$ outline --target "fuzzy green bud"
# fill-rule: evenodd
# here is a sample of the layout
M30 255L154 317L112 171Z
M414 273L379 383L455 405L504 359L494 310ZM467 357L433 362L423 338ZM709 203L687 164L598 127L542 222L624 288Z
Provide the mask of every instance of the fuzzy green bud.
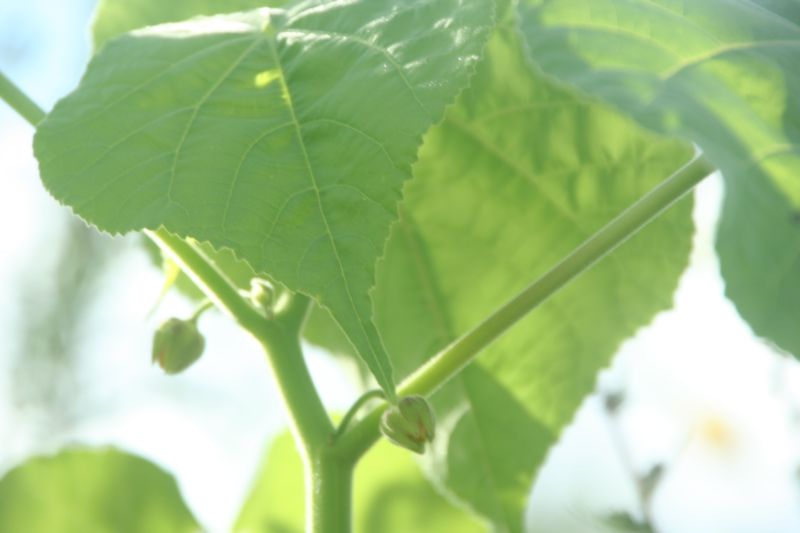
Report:
M199 359L203 352L205 345L205 339L198 329L195 320L184 320L176 318L170 318L161 324L154 334L152 352L152 361L157 364L168 374L176 374L183 371Z
M419 454L423 453L426 442L432 442L435 436L435 420L430 405L422 396L408 396L400 399L397 405L389 407L384 413L381 419L380 430L391 442Z
M255 278L251 280L250 293L249 293L251 302L257 307L262 310L268 315L272 313L275 300L275 290L272 284L266 280L259 278Z

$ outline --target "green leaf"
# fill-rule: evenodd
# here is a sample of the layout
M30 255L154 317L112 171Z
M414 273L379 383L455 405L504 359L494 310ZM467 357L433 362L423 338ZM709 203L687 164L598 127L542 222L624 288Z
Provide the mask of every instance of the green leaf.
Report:
M800 50L800 11L795 0L697 0L690 2L655 0L596 0L590 4L573 0L523 0L521 8L522 27L533 59L544 72L614 104L644 124L659 131L677 134L696 142L728 178L759 173L769 178L800 207L800 103L796 96L800 91L800 70L796 67Z
M183 500L173 477L145 459L113 449L89 449L75 448L63 451L54 456L34 458L8 472L0 481L0 531L11 533L41 532L62 533L112 532L117 533L186 533L200 531L200 527Z
M652 135L606 107L580 99L532 72L527 64L515 29L508 24L499 27L473 80L443 121L426 136L413 181L406 187L400 222L394 226L384 259L380 264L374 297L377 324L401 377L479 322L689 159L693 151L682 143ZM679 203L516 325L434 398L443 441L434 447L431 470L438 482L493 523L497 531L523 531L523 512L536 470L585 396L592 391L597 372L607 364L621 342L672 304L672 294L687 263L692 232L690 199Z
M354 533L406 533L410 532L431 533L450 531L461 533L477 533L486 530L466 513L456 508L436 492L425 479L409 454L383 441L368 452L357 468L354 481ZM248 499L233 530L238 533L302 533L304 529L303 466L290 435L286 432L274 442Z
M166 2L159 0L100 0L95 11L92 33L95 49L99 48L106 42L112 38L138 28L169 22L176 22L202 15L211 15L251 10L263 7L280 7L288 3L286 0L173 0Z
M448 112L443 123L427 134L414 171L417 178L406 186L399 222L394 225L384 258L379 262L374 299L376 321L399 376L405 376L523 288L691 157L692 150L682 143L652 135L605 106L580 99L530 70L514 29L506 22L495 33L470 87ZM493 523L497 531L523 531L523 513L533 479L546 454L583 399L592 390L597 372L607 364L621 342L650 320L656 312L670 307L678 278L688 262L692 231L690 198L679 203L528 316L433 397L439 423L429 470L438 483Z
M303 340L315 346L323 348L336 357L347 366L349 366L355 382L365 390L369 388L374 388L372 376L363 361L356 356L352 345L328 311L314 304L308 312L302 333Z
M175 22L197 16L233 12L266 6L279 7L288 2L278 0L193 0L174 0L166 3L161 0L100 0L96 9L92 26L92 35L96 50L112 38L134 29L169 22ZM207 243L198 244L203 252L239 289L248 290L250 285L250 279L263 274L256 274L247 262L239 259L229 249L217 250ZM187 297L199 301L206 297L186 275L175 267L174 263L162 257L161 251L148 239L143 239L143 245L155 263L164 269L165 277L165 292L174 286ZM164 297L162 292L159 301Z
M286 10L265 9L145 28L109 41L93 59L78 89L58 103L38 129L34 144L43 181L50 192L86 220L111 233L159 227L231 250L259 271L263 271L290 288L314 297L330 311L388 395L393 395L392 366L373 324L369 290L374 283L375 260L380 256L422 134L441 116L445 106L467 82L493 18L490 1L434 0L422 2L359 1L301 4Z
M800 220L797 210L772 182L754 174L727 188L717 232L717 247L726 294L736 305L737 309L756 334L768 339L784 350L800 357L800 243Z
M533 60L548 74L610 102L649 127L695 141L724 174L726 191L717 244L727 294L756 333L800 357L800 300L797 209L800 205L800 92L800 10L795 0L698 0L689 2L601 0L588 3L565 0L526 0L521 10L522 24Z

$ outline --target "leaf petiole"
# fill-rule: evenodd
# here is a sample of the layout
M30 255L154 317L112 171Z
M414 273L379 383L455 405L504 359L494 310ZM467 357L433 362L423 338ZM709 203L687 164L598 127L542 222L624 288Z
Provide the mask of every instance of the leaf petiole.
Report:
M335 442L346 430L351 421L362 407L369 401L373 399L385 399L386 397L384 392L380 389L373 389L365 393L358 398L349 409L341 421L332 437L332 441Z
M215 306L211 300L206 299L197 307L191 316L188 320L196 324L199 319L204 312Z

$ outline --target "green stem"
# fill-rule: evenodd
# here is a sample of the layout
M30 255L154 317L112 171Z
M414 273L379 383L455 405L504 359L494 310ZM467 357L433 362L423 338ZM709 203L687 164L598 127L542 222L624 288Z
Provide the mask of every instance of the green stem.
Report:
M13 109L30 123L34 128L45 116L45 112L32 100L6 77L1 71L0 74L0 97L8 103Z
M306 477L306 533L347 533L351 531L352 497L352 481L355 463L345 458L327 453L322 453L314 457Z
M385 399L385 393L380 389L375 389L366 392L357 399L350 408L345 415L338 426L333 436L334 443L345 431L354 417L363 406L372 399Z
M152 240L193 282L216 306L227 313L249 331L260 326L264 319L242 296L238 290L223 272L219 270L203 252L189 242L161 228L155 231L149 230L143 230L144 234Z
M208 310L213 307L214 307L214 303L210 300L206 299L198 306L188 320L188 321L192 322L196 325L200 317Z
M333 427L307 369L300 344L300 332L310 306L308 298L299 294L292 295L289 301L272 320L268 320L252 307L225 275L196 246L162 229L144 231L198 286L213 303L233 317L242 327L256 337L264 349L290 419L291 428L306 465L308 530L315 533L346 532L350 530L351 487L354 462L333 455L330 448ZM0 73L0 97L5 101L34 127L45 117L44 111Z
M650 221L691 190L698 183L715 170L703 157L698 156L678 170L658 186L646 194L582 244L550 270L512 299L498 309L480 324L433 357L398 386L399 395L419 394L425 396L431 394L455 375L481 351L504 333L513 325L553 294L641 229ZM337 440L337 450L345 456L360 457L379 437L378 426L381 414L386 407L385 403L378 406Z
M245 299L221 271L195 246L183 239L162 229L156 231L144 230L146 234L169 256L218 307L228 313L260 342L268 357L272 371L289 415L293 432L304 453L311 454L327 445L333 426L326 412L307 369L300 344L299 333L309 305L309 298L295 293L285 309L273 320L267 320Z
M356 460L379 438L378 423L386 404L377 407L332 443L333 429L308 372L300 346L299 335L309 304L307 298L295 294L291 303L274 321L266 320L240 295L231 282L193 245L163 230L148 232L201 288L214 303L226 311L259 340L267 353L291 420L292 428L306 463L308 531L315 533L346 532L350 530L352 474ZM500 308L483 322L439 353L398 386L399 395L429 395L455 375L481 351L547 298L630 237L714 170L703 158L698 157L683 167L613 220L530 286ZM44 117L44 112L4 76L0 75L0 96L34 126Z

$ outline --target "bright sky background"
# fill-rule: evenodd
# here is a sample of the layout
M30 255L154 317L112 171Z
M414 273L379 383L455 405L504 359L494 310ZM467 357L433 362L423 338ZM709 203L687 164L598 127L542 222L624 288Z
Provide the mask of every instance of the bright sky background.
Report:
M161 276L138 248L129 245L115 262L95 305L84 337L85 365L81 380L87 418L68 436L50 440L30 431L30 414L17 412L9 399L10 351L18 318L14 302L21 282L60 236L66 213L42 188L30 147L33 129L0 103L0 218L3 259L0 263L0 325L0 473L32 454L53 451L67 442L115 445L146 456L175 473L195 513L214 532L228 531L268 440L283 428L284 420L266 365L253 342L219 315L207 315L201 322L209 343L205 357L186 374L168 379L148 362L152 330L166 316L188 314L191 307L177 296L169 296L154 317L147 316L161 287ZM800 531L800 440L795 413L800 406L800 371L797 364L754 338L726 299L713 248L713 231L723 189L717 176L699 187L696 214L698 228L691 267L683 277L673 310L663 313L623 346L612 368L601 375L600 390L627 390L627 407L619 421L634 463L641 469L666 458L674 464L655 498L655 517L663 533L747 533ZM533 491L530 513L531 531L597 532L596 516L618 509L636 509L633 487L611 442L608 421L596 396L588 399L548 460ZM30 0L0 5L0 68L46 108L76 85L89 54L88 24L93 0ZM347 374L323 354L310 353L310 365L327 405L343 410L356 395Z

